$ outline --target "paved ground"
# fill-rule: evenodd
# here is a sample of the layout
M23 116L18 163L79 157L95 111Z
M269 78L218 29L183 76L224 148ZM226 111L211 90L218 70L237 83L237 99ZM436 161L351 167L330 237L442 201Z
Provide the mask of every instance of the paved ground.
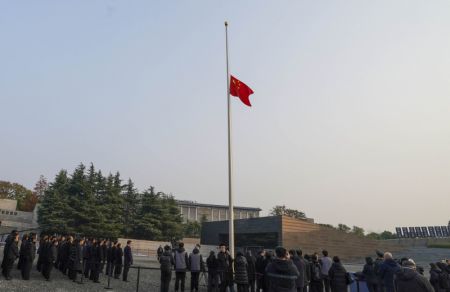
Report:
M67 291L74 292L109 291L104 289L107 285L107 277L101 275L100 284L84 280L82 284L72 282L55 268L52 273L52 281L49 282L45 281L41 274L37 271L33 265L31 280L27 281L21 280L20 272L15 267L12 274L13 280L7 281L2 277L0 277L0 291L17 292L27 291L46 292L63 292ZM400 258L404 256L414 258L418 264L424 266L426 269L425 275L428 276L428 263L432 261L437 261L441 259L450 258L450 250L444 249L415 248L393 256ZM160 272L157 270L141 270L140 275L139 291L149 291L147 292L159 291L159 282ZM138 269L131 268L129 275L129 282L124 282L120 280L111 279L110 283L111 291L136 291ZM158 265L155 259L147 257L135 257L135 266L157 268ZM360 263L346 264L347 270L351 272L357 272L362 270L363 264L363 258ZM201 283L200 292L206 292L205 279L201 279ZM188 272L186 282L186 291L189 291L189 280L190 276ZM2 249L0 249L0 261L3 254ZM173 287L174 281L171 282Z
M123 282L122 280L110 279L110 286L113 290L106 290L107 282L107 277L103 275L100 276L100 283L94 283L91 281L84 279L82 284L73 282L66 277L58 270L54 269L52 272L52 280L49 282L45 281L42 275L36 269L33 265L31 279L28 281L21 280L20 271L16 269L16 263L12 273L12 281L6 281L1 275L0 282L0 291L17 292L27 291L46 292L64 292L68 291L72 292L111 291L136 291L137 275L137 269L130 269L128 282ZM140 270L140 276L139 291L149 291L147 292L159 291L159 280L160 274L159 270ZM135 266L152 267L156 267L156 261L148 258L137 258L135 261ZM189 291L189 273L186 282L187 291ZM200 291L205 292L207 287L200 287ZM202 278L201 284L205 285L205 282ZM172 280L172 285L174 284Z

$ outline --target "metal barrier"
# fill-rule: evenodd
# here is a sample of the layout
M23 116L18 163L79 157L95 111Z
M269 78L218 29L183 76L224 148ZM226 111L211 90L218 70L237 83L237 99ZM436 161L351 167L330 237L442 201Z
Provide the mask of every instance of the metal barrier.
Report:
M136 292L139 292L140 286L141 270L147 270L160 271L160 268L156 267L135 266L131 266L128 268L132 269L136 269L137 271L136 286ZM208 278L207 271L203 271L205 272L200 272L199 286L206 287L207 285L207 280ZM104 287L104 289L109 290L113 289L113 287L111 287L111 280L112 270L108 271L106 271L107 277L107 286ZM121 265L122 269L125 265ZM172 274L176 271L172 270ZM82 274L82 278L83 278L83 272ZM82 285L82 280L81 281L80 285L81 283ZM202 284L202 280L203 278L203 282Z

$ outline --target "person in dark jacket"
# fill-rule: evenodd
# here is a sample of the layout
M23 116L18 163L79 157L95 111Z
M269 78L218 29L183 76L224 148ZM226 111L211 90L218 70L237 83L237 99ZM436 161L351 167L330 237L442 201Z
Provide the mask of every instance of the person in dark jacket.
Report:
M403 261L402 268L398 269L395 274L395 282L394 280L396 292L435 292L429 281L423 276L419 274L416 270L416 266L413 260L411 259L407 261Z
M68 237L67 240L65 237L61 237L59 241L57 255L57 259L55 265L55 267L63 273L65 264L66 262L67 255L66 250L67 252L66 246L68 241Z
M29 236L28 234L24 234L22 237L22 239L19 252L19 258L17 268L19 270L21 270L21 268L23 260L23 251L25 251L24 247L29 238Z
M296 280L299 275L299 272L296 267L291 260L290 260L286 249L282 247L278 247L275 249L276 257L266 268L266 272L265 274L268 280L268 292L296 292Z
M376 254L377 256L374 262L374 270L377 277L378 282L377 283L378 291L376 292L385 292L384 283L381 273L381 266L383 265L384 261L384 255L381 251L377 250L376 249Z
M220 286L220 292L225 292L227 288L233 285L233 273L232 275L233 260L228 250L227 249L225 244L220 244L219 248L220 250L217 256L218 266L217 271L219 276Z
M242 252L238 252L236 255L236 258L234 262L235 278L235 282L237 285L237 291L240 292L248 292L248 273L247 271L248 265L247 261Z
M380 271L379 271L381 279L383 280L383 284L386 292L395 292L394 283L394 276L395 274L400 268L399 264L394 260L391 253L387 252L384 255L384 261L382 265L380 267Z
M449 292L450 290L450 272L449 267L446 263L442 262L435 263L441 271L440 275L439 276L439 284L442 291Z
M6 277L5 272L6 271L5 268L6 264L8 261L6 256L8 252L10 246L14 240L14 239L16 236L16 234L18 234L16 230L13 230L7 237L5 241L5 243L3 253L3 257L1 266L2 270L2 274Z
M19 256L19 250L18 246L19 240L19 234L17 233L13 233L15 234L12 234L14 237L11 236L10 242L8 242L8 246L6 250L6 253L3 260L3 273L6 279L7 280L11 280L11 276L10 274L13 267L15 261Z
M321 275L321 268L317 254L315 254L311 256L310 270L311 277L310 284L310 292L322 292L323 290L323 283Z
M114 266L114 261L116 246L117 243L115 242L110 241L108 245L107 254L107 259L106 274L110 276L111 277L113 272Z
M127 276L131 265L133 265L133 257L132 253L131 246L132 241L128 239L126 247L124 249L124 264L123 277L123 281L128 282Z
M106 240L102 240L101 247L101 260L100 273L104 273L105 266L107 261L107 248L108 250L107 242ZM107 274L106 271L105 274Z
M61 270L64 275L68 275L69 266L70 260L70 249L74 242L74 238L72 236L68 236L63 248L63 253L64 255L62 259L62 265Z
M46 234L45 236L40 238L39 245L37 250L38 258L36 266L36 268L40 273L42 270L42 265L44 257L42 255L42 250L44 246L46 241L48 240L48 236Z
M68 266L69 272L69 279L73 280L75 283L77 276L77 274L82 272L82 247L84 243L83 239L75 239L71 245L70 243L70 249Z
M328 274L329 275L331 291L334 292L347 292L348 290L347 285L348 287L347 278L347 272L340 261L339 257L338 256L334 256L333 258L333 262Z
M191 273L191 291L198 291L199 289L199 282L200 272L204 271L204 264L202 256L200 253L199 248L196 246L193 250L189 257L188 264L189 262L189 269Z
M260 292L261 290L265 292L267 291L267 283L265 275L265 271L267 266L271 261L271 257L270 253L263 250L262 250L257 258L255 265L257 284L257 292Z
M100 242L95 240L94 239L90 249L90 274L89 279L96 283L99 283L99 277L101 261L101 249Z
M117 243L115 251L114 262L114 278L118 280L122 272L123 258L123 250L121 246L121 243Z
M45 243L43 248L42 251L43 260L42 265L42 274L47 281L50 281L51 272L54 266L57 256L57 247L58 241L54 238L49 238Z
M441 287L440 282L442 272L435 263L430 263L430 272L429 270L430 276L430 283L433 287L436 292L441 292L443 289L445 292L445 288Z
M175 264L175 262L173 256L171 252L171 247L168 245L166 245L163 252L159 257L161 276L161 283L160 288L161 286L160 292L169 292L169 288L172 274L172 268Z
M57 246L57 257L55 261L55 266L53 266L57 269L60 269L62 260L63 252L64 251L62 251L65 240L65 236L60 236L62 237L57 238L58 243Z
M92 240L90 239L86 239L83 246L82 250L83 260L83 273L85 278L89 278L89 275L91 266L91 262L90 257L91 259L91 254Z
M25 280L29 280L30 278L30 273L35 256L36 251L35 242L36 238L32 236L28 238L28 239L23 246L23 251L21 247L21 253L23 252L23 257L21 267L21 271L22 279Z
M296 291L298 292L302 292L304 291L305 283L305 273L306 265L305 261L301 258L301 254L300 252L300 257L295 250L290 250L289 253L291 259L294 264L299 272L299 276L296 280Z
M304 290L305 292L308 291L309 291L309 287L311 279L311 271L312 267L311 257L307 254L306 253L303 257L304 262L305 260L306 273L305 271L306 278Z
M365 258L366 263L364 266L362 273L364 277L367 287L369 292L378 292L378 278L375 272L375 269L373 260L370 256Z
M249 283L249 288L250 292L255 292L256 285L256 276L255 259L252 254L251 251L247 251L245 256L247 261L248 266L247 267L247 271Z
M216 257L214 251L210 251L210 254L206 261L207 266L208 270L208 286L207 291L210 292L217 292L219 288L219 280L217 270L217 265L218 265Z

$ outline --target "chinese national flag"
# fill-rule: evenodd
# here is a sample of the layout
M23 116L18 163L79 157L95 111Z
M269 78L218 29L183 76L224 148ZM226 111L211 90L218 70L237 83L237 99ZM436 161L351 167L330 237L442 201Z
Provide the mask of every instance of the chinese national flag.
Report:
M239 97L240 100L246 105L250 107L251 107L251 102L250 104L249 96L254 93L251 88L233 76L231 76L230 89L230 94L233 96Z

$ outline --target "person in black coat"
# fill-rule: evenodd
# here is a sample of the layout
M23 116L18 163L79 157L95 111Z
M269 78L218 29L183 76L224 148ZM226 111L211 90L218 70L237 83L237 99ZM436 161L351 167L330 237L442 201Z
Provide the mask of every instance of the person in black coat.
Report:
M69 279L73 280L75 283L77 275L77 274L82 272L82 246L84 245L84 241L81 239L75 239L70 245L70 249L68 266L69 272Z
M123 277L123 281L128 282L127 278L129 270L131 265L133 265L133 257L132 253L131 246L132 241L128 239L126 247L124 249L124 262Z
M345 269L340 261L339 257L335 256L334 255L332 265L329 271L330 284L331 290L333 292L347 292L348 290L347 285L348 287L347 279L348 275L346 269Z
M91 247L90 250L90 280L94 281L95 283L99 283L99 277L101 261L101 248L99 242L95 240L94 239Z
M233 275L232 271L233 267L233 260L227 249L225 244L220 244L219 248L220 250L218 254L217 255L217 260L218 266L217 271L219 276L220 282L220 290L221 292L225 292L228 288L229 286L233 285Z
M440 270L441 271L439 279L439 285L442 291L449 292L450 290L450 272L449 267L446 263L442 262L437 262L436 264L437 266Z
M52 238L46 242L42 250L43 256L44 257L42 263L42 273L44 277L47 281L50 281L51 272L54 266L57 256L57 246L58 242L56 239Z
M219 281L217 270L218 264L214 251L210 251L210 254L206 261L206 263L208 270L208 287L207 291L210 292L216 292L218 291Z
M242 252L237 252L236 257L234 261L235 281L237 285L237 291L240 292L248 292L248 265L247 261Z
M256 292L260 292L261 290L266 291L266 283L265 270L267 266L270 262L271 261L271 257L269 253L267 253L263 250L262 250L256 260L255 267L256 272L257 288Z
M309 291L312 292L322 292L324 288L322 279L321 274L321 268L317 254L313 254L310 259L311 259L310 266L309 264L311 278L310 281Z
M362 274L366 283L369 292L378 292L379 287L378 286L379 281L377 276L375 272L375 268L373 259L370 257L366 257L366 264L365 264L363 269Z
M287 251L282 247L278 247L275 249L276 257L266 268L266 275L268 279L268 292L296 292L296 280L299 275L297 268L289 258Z
M3 273L6 279L7 280L11 280L11 276L10 274L14 264L14 262L19 256L19 250L18 246L19 238L19 234L15 232L14 237L11 237L10 242L9 241L7 248L5 244L6 251L5 258L4 256L3 263Z
M19 270L21 270L21 268L23 260L23 253L24 247L29 238L29 236L28 234L24 234L22 237L22 239L19 252L19 258L17 268Z
M436 292L439 292L446 289L443 287L441 287L440 282L442 272L435 263L430 263L430 272L429 270L430 276L430 283L433 287Z
M68 273L68 269L70 260L70 249L73 244L74 240L72 236L68 236L64 244L62 252L63 252L61 267L61 272L65 275L69 274Z
M395 292L435 292L429 281L423 275L419 274L416 270L416 266L413 260L402 261L402 267L396 271L394 279Z
M306 268L306 263L301 257L301 250L300 252L300 256L295 250L291 250L289 251L290 257L291 259L294 264L299 272L299 276L296 280L296 291L299 292L303 292L305 291L306 273L305 274Z
M101 247L101 260L100 273L104 273L105 263L106 265L107 259L107 248L108 250L107 242L106 240L102 240Z
M249 283L250 292L255 292L256 276L256 272L255 259L252 254L251 251L247 251L245 256L247 261L248 266L247 271Z
M3 253L3 258L1 266L3 276L5 276L5 264L7 263L7 259L6 255L8 252L9 247L14 240L15 237L17 232L16 230L13 230L7 237L5 241L5 243Z
M108 246L107 253L107 265L106 270L107 270L106 274L112 277L113 276L114 264L115 259L116 247L117 242L112 242L110 241Z
M28 239L24 244L22 243L23 248L21 248L20 252L22 253L23 259L22 257L21 271L22 279L25 280L29 280L30 278L30 273L35 256L36 252L36 248L35 244L37 239L33 236L32 236L28 238Z
M123 260L122 261L123 254L123 250L120 243L118 243L115 250L114 263L114 277L115 279L119 279L121 272L122 274L122 270Z
M46 241L48 240L48 236L46 235L42 237L41 236L39 243L38 249L37 250L38 258L36 266L36 268L40 273L42 270L42 265L44 257L43 255L42 257L42 250L44 246Z

